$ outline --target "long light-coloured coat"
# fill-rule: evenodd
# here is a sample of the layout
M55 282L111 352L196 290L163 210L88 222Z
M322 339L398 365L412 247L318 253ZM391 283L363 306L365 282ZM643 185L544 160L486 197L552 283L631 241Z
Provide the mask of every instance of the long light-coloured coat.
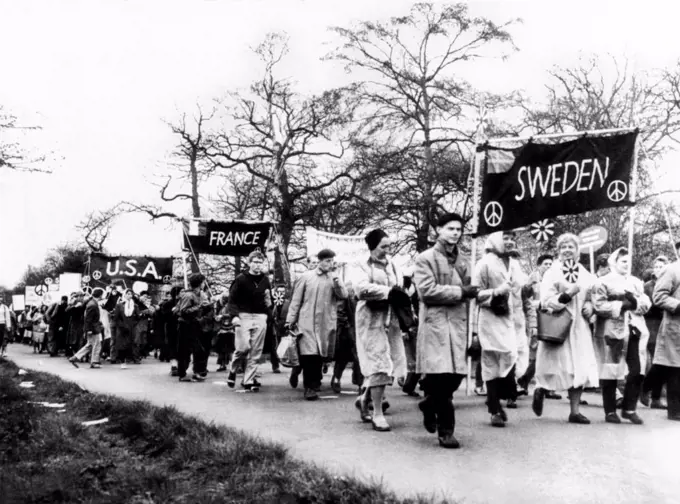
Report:
M468 305L462 298L462 286L469 285L471 280L469 260L458 254L454 264L452 257L447 254L443 245L439 243L422 253L416 259L413 279L419 296L419 320L416 359L416 372L426 374L452 373L457 374L467 374L466 356L468 324Z
M486 253L475 268L473 284L480 287L476 329L482 349L482 380L487 381L506 377L513 367L516 366L516 376L520 376L526 371L529 356L526 332L526 319L521 291L522 287L529 282L528 277L522 270L518 260L509 257L508 267L498 253L503 248L503 235L501 231L490 235L485 244ZM502 316L495 315L490 307L491 299L490 291L509 281L512 286L509 296L509 314Z
M680 367L680 315L673 314L680 302L680 262L673 262L657 281L654 289L653 302L664 310L663 319L657 337L656 348L653 361L654 364L672 367Z
M651 301L645 293L643 283L638 278L631 276L624 276L612 271L606 275L600 277L593 287L592 294L593 305L597 316L593 339L599 370L599 378L603 380L620 380L625 378L628 371L626 360L630 332L629 325L633 325L640 331L639 352L640 365L642 375L646 370L647 351L646 347L649 337L649 332L643 315L651 308ZM621 312L622 302L610 300L611 296L623 295L627 290L635 295L638 307L632 311ZM623 351L620 356L612 356L612 348L606 344L605 337L617 339L622 341Z
M302 334L298 344L300 355L318 355L331 359L334 355L337 326L337 304L338 300L347 298L348 293L341 279L334 280L329 273L324 273L319 268L304 273L296 284L290 304L286 321L289 324L297 323L298 328Z
M390 261L385 265L381 264L370 258L360 263L354 285L358 300L355 318L357 351L362 373L367 378L372 375L384 373L392 377L401 377L406 375L406 359L402 334L396 316L392 315L391 310L373 310L367 305L367 301L387 300L391 287L400 284L397 270Z
M543 309L553 312L568 311L572 317L572 322L567 340L561 346L539 341L536 354L536 373L537 387L549 390L567 390L571 388L592 387L598 386L598 369L589 321L594 311L590 300L591 288L596 280L595 276L580 265L576 283L581 290L567 303L563 304L558 301L559 296L569 288L572 284L567 281L562 270L564 264L557 259L544 275L540 285L540 302Z

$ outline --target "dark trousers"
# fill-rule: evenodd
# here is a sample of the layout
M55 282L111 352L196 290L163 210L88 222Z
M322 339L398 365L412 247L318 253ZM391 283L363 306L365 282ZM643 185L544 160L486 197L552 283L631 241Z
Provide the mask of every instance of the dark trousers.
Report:
M334 379L340 380L349 362L352 362L352 384L360 387L363 382L360 366L356 349L356 344L353 338L352 329L348 326L338 326L337 342L335 352L335 362L333 372Z
M199 324L195 322L188 322L180 321L178 324L178 350L177 354L178 366L178 373L179 377L184 377L187 373L188 369L193 357L193 370L194 374L198 374L199 370L202 348L200 343L202 332Z
M522 388L527 389L529 384L535 375L536 369L536 360L534 359L529 361L529 364L526 371L522 377L517 380L518 383Z
M323 359L320 355L299 355L301 369L303 376L303 385L305 389L319 390L321 386Z
M9 337L9 333L5 324L0 324L0 350L4 349L7 343Z
M639 338L631 334L629 338L626 356L626 361L628 368L628 374L625 381L623 396L623 411L635 411L642 387L643 377L641 373L641 365L639 357ZM602 391L604 409L606 414L616 412L616 396L617 380L600 380Z
M414 333L410 337L404 340L404 344L407 363L407 373L402 390L406 393L410 393L414 392L420 379L420 374L416 373L416 359L417 337Z
M662 369L664 366L653 364L644 379L642 393L651 393L651 398L654 400L660 400L664 383L664 373Z
M645 380L644 387L650 387L653 391L656 386L660 391L665 383L667 390L668 417L680 417L680 367L673 367L656 364L653 364Z
M218 356L217 361L218 366L228 366L235 349L235 336L234 332L219 332L215 340L215 350Z
M198 356L194 359L194 373L206 373L212 344L213 333L209 331L201 331L199 334L199 343L200 347Z
M502 378L497 378L486 382L487 392L487 404L489 413L493 415L499 413L502 408L500 402L502 399L515 400L517 397L517 387L515 377L515 369L514 365L507 376Z
M438 434L440 437L454 434L455 427L455 410L453 402L453 394L459 387L465 376L460 374L445 373L441 374L429 374L424 377L422 383L425 396L424 400L422 401L424 409L428 409L436 414Z
M271 365L273 370L280 368L280 362L278 356L277 351L279 340L276 329L274 326L275 322L269 317L267 325L267 331L265 337L265 353L269 353Z

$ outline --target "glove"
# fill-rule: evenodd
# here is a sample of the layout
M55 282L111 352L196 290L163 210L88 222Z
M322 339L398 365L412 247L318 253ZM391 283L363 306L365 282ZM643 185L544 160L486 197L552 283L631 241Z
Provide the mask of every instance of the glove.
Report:
M400 286L396 285L395 285L391 287L391 289L389 295L392 296L398 293L403 292L404 292L402 288Z
M463 286L462 289L462 295L464 299L467 299L476 298L480 290L480 286L467 285L469 286Z
M508 298L507 294L502 296L494 296L491 301L490 308L495 315L500 316L505 316L509 314L509 307Z
M624 299L622 302L621 312L623 312L627 310L635 310L637 307L637 302L634 298L632 301L629 299Z
M611 301L624 301L625 298L626 300L626 296L623 294L616 294L608 296L608 300Z
M637 308L637 300L635 296L632 292L626 292L624 296L625 296L625 299L627 299L633 303L634 303Z
M629 328L630 338L638 342L640 338L642 333L639 329L631 324L629 324Z
M573 297L565 292L564 291L558 298L558 302L562 304L566 304L570 302L572 298Z

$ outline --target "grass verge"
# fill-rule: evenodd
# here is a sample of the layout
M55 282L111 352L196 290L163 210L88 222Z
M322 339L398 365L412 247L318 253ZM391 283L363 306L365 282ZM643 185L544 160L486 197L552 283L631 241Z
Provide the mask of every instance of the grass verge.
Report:
M128 401L113 396L88 393L77 385L50 374L31 371L27 376L20 376L18 367L9 360L0 360L0 503L116 503L137 504L168 503L433 503L431 498L400 499L379 485L370 485L348 478L338 478L314 466L288 457L285 447L261 441L235 430L206 423L180 413L173 407L156 407L145 401ZM65 411L41 406L35 402L66 403ZM109 417L108 423L86 427L81 422ZM20 388L19 383L25 379L34 383L34 388Z

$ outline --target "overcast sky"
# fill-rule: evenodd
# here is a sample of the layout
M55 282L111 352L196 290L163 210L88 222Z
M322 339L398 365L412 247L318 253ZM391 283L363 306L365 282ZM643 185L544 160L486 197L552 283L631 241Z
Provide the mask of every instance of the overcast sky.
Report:
M24 137L26 144L55 154L52 175L20 174L0 170L0 285L14 285L29 263L39 265L49 248L79 237L74 227L90 210L107 207L123 199L154 203L158 191L147 182L160 172L174 139L161 119L172 119L198 101L205 102L227 90L245 87L257 74L257 66L249 47L257 44L269 30L289 32L291 49L285 70L308 92L335 86L344 77L340 67L319 60L334 43L326 27L408 13L411 2L379 0L247 0L64 1L0 0L0 104L27 124L39 124L44 129ZM496 91L522 89L539 98L547 71L553 64L573 64L581 51L628 57L634 70L670 65L680 56L669 35L677 32L677 21L672 2L541 1L470 2L471 11L499 22L518 17L525 21L511 29L519 50L506 61L480 62L467 77L475 84ZM169 255L179 253L180 236L165 224L151 224L141 215L120 219L107 245L112 253Z

